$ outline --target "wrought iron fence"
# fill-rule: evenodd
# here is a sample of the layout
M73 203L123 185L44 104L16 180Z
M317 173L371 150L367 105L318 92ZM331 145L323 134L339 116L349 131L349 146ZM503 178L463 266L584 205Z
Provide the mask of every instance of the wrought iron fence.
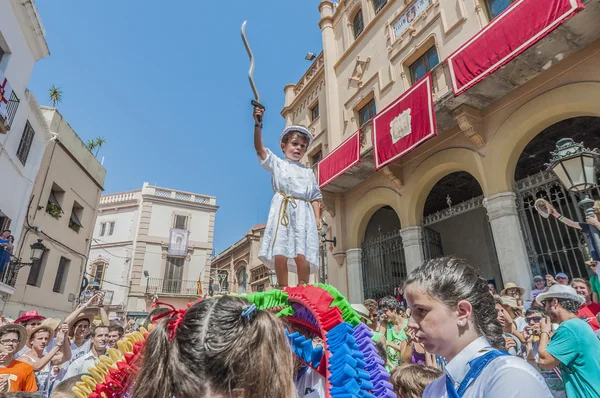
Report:
M193 280L180 280L156 278L148 278L147 281L146 293L150 294L176 296L190 296L194 297L198 295L198 282Z
M7 106L7 124L10 128L12 124L12 123L17 111L20 101L16 94L12 90Z
M364 298L369 298L378 299L384 296L394 294L394 289L401 286L407 275L406 266L406 262L401 235L399 230L395 230L363 243L361 256L364 294Z
M1 276L1 282L11 287L15 287L18 276L19 271L21 267L12 259L6 266Z
M427 260L438 258L443 256L443 250L442 243L441 234L436 231L432 229L424 226L422 231L423 237L423 243L424 259Z
M588 270L584 262L590 257L584 234L579 230L567 226L553 217L545 219L538 214L533 205L538 198L543 198L553 205L564 216L576 221L583 221L581 210L577 207L578 199L573 193L567 191L552 172L543 171L537 174L516 182L516 190L518 194L517 207L523 229L523 235L527 250L531 268L533 273L544 276L547 272L554 275L559 272L564 272L571 277L589 277ZM597 186L589 194L594 198L600 198L600 190Z

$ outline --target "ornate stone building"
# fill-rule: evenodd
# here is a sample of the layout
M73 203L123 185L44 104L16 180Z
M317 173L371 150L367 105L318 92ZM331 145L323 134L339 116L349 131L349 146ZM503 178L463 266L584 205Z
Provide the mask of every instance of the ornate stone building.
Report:
M337 3L322 0L319 5L323 50L297 84L286 85L283 115L287 124L305 124L315 133L315 143L303 162L316 168L336 156L358 133L360 162L321 178L329 240L335 236L338 244L327 244L329 281L355 302L392 293L410 271L426 259L451 254L466 258L480 269L483 276L500 286L510 280L530 290L532 274L565 272L572 277L588 274L583 262L587 255L582 235L550 219L541 219L531 205L536 198L545 197L570 218L582 219L574 198L545 167L558 138L569 137L590 147L600 147L600 24L600 0L547 0L565 13L555 15L535 9L542 3L531 0L341 0ZM437 133L377 170L374 155L386 151L373 141L373 126L379 117L424 81L429 83ZM533 23L523 26L523 15L533 16ZM498 61L493 58L488 52L502 55Z

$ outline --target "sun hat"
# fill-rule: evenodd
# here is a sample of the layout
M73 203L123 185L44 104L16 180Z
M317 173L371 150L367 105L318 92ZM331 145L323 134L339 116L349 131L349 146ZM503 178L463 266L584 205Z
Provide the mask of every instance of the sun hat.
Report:
M568 276L564 273L561 272L556 274L556 278L563 278L568 279Z
M590 261L586 261L585 264L589 266L596 266L598 263L598 261L594 260L588 260Z
M539 294L536 298L536 302L542 306L544 300L554 298L561 299L565 299L577 302L581 304L585 303L585 297L579 295L572 286L558 284L554 284L545 292Z
M92 327L94 317L95 316L83 313L78 315L76 319L69 325L69 335L73 337L75 327L78 323L84 320L87 320L90 327Z
M13 331L18 334L19 338L19 342L13 353L14 355L21 350L25 346L27 339L27 331L22 325L18 324L8 324L0 326L0 334L8 330Z
M28 335L26 343L28 347L31 347L31 339L35 334L36 333L40 331L47 331L49 334L49 338L48 342L49 342L53 339L54 335L54 330L51 326L46 324L47 325L41 324L43 325L38 326L32 330L31 331Z
M15 324L20 324L25 323L31 320L42 320L46 319L46 317L39 315L39 313L35 310L30 310L21 315L21 316L14 321Z
M56 318L46 318L46 319L42 321L41 325L49 326L53 331L57 329L61 324L61 320Z
M525 291L524 288L520 287L516 284L512 282L509 282L504 285L504 289L500 292L500 295L503 296L507 295L507 290L512 289L518 289L519 291L519 295L521 296L523 295Z
M282 141L283 137L287 134L291 132L297 132L301 134L306 135L308 139L307 150L311 145L313 140L313 136L311 132L305 127L296 125L291 125L293 126L289 126L284 129L280 136L280 142Z
M533 280L536 281L538 280L545 281L545 277L544 279L541 275L537 275L533 277Z
M371 324L373 322L371 322L368 309L362 304L351 304L351 306L358 315L365 320L367 324Z
M517 299L511 296L506 296L504 295L500 297L500 301L502 305L505 305L516 309L520 308L520 307L517 302Z

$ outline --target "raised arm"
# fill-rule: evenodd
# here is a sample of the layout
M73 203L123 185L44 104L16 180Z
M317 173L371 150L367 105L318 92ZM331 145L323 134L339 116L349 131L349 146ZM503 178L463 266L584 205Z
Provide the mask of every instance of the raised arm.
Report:
M560 214L556 209L552 208L550 212L551 214L561 222L569 226L574 228L581 229L581 228L578 222L572 220Z
M64 323L69 324L69 325L74 322L81 313L96 301L98 300L100 294L96 294L90 298L86 303L81 304L70 314L65 318Z
M254 144L257 155L259 156L262 161L267 157L267 152L263 144L262 137L262 123L258 121L258 116L262 117L264 114L264 110L255 106L253 116L255 122L254 133Z

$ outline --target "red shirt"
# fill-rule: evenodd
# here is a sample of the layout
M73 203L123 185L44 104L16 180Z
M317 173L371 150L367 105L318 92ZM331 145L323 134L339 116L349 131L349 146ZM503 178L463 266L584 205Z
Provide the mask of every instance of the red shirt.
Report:
M583 304L577 314L579 318L584 320L588 322L588 324L592 327L594 331L600 330L600 325L597 320L596 316L600 311L600 304L592 302L591 304Z

